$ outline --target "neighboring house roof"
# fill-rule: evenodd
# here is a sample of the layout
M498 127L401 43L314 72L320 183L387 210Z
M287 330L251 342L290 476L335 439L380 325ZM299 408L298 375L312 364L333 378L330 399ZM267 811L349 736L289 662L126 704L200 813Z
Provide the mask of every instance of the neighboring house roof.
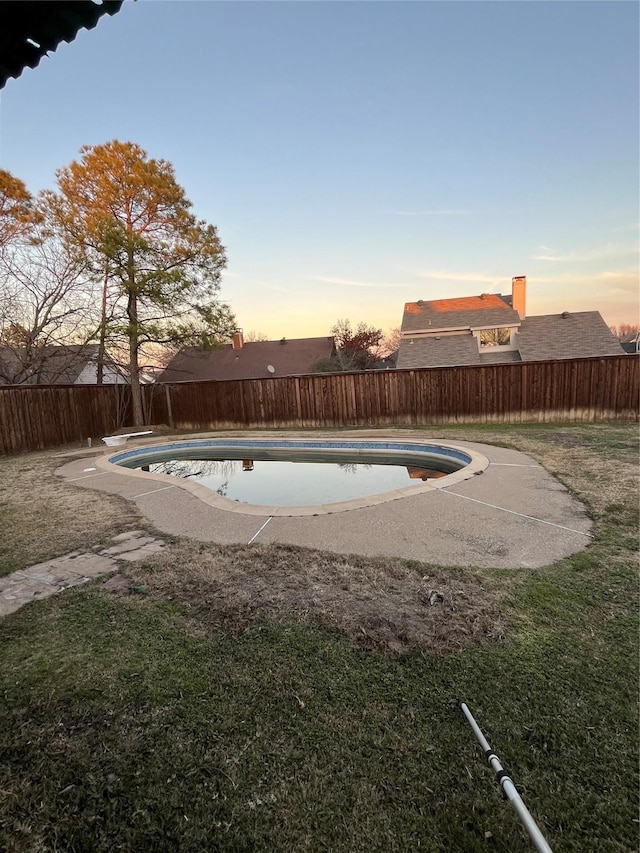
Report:
M619 355L624 351L598 311L588 312L565 312L561 314L532 316L523 319L516 341L523 361Z
M62 41L71 42L82 28L93 29L104 14L113 15L120 10L123 0L104 0L99 4L90 0L50 0L46 3L39 0L6 0L0 4L0 90L9 78L18 78L25 67L35 68L46 54L55 50Z
M0 348L0 384L56 385L81 383L92 384L96 382L97 368L98 345L47 346L36 348L28 361L23 350L8 347ZM104 364L110 375L104 377L105 384L125 381L123 376L113 361L107 357Z
M476 338L469 333L437 337L430 337L410 339L401 343L397 365L398 368L442 367L456 365L471 365L479 363L480 356Z
M410 339L401 343L397 367L403 369L416 369L427 367L467 366L480 364L514 362L522 360L517 351L486 352L480 353L477 340L470 332L439 337L429 337Z
M394 351L381 358L377 361L372 363L368 369L377 370L383 370L394 369L396 366L398 354L398 350L394 350Z
M156 382L163 383L185 381L194 381L267 378L308 373L318 359L331 357L334 347L333 337L317 337L287 340L247 342L235 350L231 344L208 350L194 347L184 348L170 361L166 368L158 377ZM275 368L272 373L268 366Z
M629 354L635 354L640 352L640 332L631 332L619 339L621 345L625 352Z
M406 337L401 343L398 365L399 369L454 366L592 357L620 355L623 351L598 311L533 316L524 318L515 337L515 350L497 350L479 351L477 339L469 333L426 337Z
M520 316L511 306L511 297L504 297L498 294L484 294L477 296L430 301L422 301L406 303L401 328L403 333L423 331L433 332L450 329L470 329L487 327L520 325Z
M440 300L405 303L397 368L402 369L474 365L621 355L624 351L598 312L565 312L555 315L526 316L526 276L514 276L511 295L492 294ZM508 334L494 335L493 329L510 329Z

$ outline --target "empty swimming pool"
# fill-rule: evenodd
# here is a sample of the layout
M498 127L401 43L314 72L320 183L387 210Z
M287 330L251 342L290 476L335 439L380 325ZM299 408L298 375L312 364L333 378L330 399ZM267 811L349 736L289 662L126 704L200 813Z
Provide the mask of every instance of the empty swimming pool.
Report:
M334 512L358 506L366 506L414 494L466 478L484 469L488 463L486 458L452 446L399 441L255 440L193 439L131 449L111 456L109 462L150 478L176 483L210 503L236 511L246 508L266 513L280 507L282 514L297 514L297 510L321 508L323 512Z

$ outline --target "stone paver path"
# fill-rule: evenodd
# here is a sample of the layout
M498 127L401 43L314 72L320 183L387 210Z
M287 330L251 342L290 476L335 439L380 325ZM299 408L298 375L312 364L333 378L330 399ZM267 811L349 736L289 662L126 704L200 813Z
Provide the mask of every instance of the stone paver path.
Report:
M61 557L35 565L27 569L19 570L0 578L0 617L15 611L28 602L48 597L69 588L86 582L95 577L119 570L120 561L131 561L143 559L165 547L165 542L148 535L143 531L136 530L123 533L113 538L109 547L93 552L84 552L76 551Z

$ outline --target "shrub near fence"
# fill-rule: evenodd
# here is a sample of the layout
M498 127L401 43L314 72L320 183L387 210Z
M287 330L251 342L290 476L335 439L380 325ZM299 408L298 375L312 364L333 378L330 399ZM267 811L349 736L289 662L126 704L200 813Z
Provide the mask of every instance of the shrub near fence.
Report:
M640 387L640 357L625 355L598 358L428 369L377 371L343 374L321 374L239 381L185 382L143 387L148 423L167 424L174 429L217 429L247 427L325 427L415 425L466 423L638 420ZM132 426L128 389L118 386L24 386L0 387L0 455L73 443L110 434L119 426Z

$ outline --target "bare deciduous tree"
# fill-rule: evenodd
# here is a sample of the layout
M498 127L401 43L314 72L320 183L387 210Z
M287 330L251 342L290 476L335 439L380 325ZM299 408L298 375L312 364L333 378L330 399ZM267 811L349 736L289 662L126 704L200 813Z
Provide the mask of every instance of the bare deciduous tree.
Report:
M383 347L382 343L383 333L381 329L377 329L361 321L354 330L349 319L339 319L330 331L335 343L335 351L331 357L319 359L311 368L311 372L339 372L365 370L370 368L381 359Z
M391 329L390 329L383 339L382 344L384 350L387 355L395 352L399 349L402 336L400 327L396 327Z
M94 309L97 293L96 284L81 261L68 253L58 238L41 222L31 226L28 234L15 235L0 256L0 381L7 383L37 382L45 375L47 381L53 381L67 370L69 360L78 357L78 348L87 346L95 337L97 320ZM74 349L66 352L60 348L73 345Z
M610 326L610 329L614 336L620 340L624 338L628 335L636 335L640 329L639 324L620 323L622 324Z

